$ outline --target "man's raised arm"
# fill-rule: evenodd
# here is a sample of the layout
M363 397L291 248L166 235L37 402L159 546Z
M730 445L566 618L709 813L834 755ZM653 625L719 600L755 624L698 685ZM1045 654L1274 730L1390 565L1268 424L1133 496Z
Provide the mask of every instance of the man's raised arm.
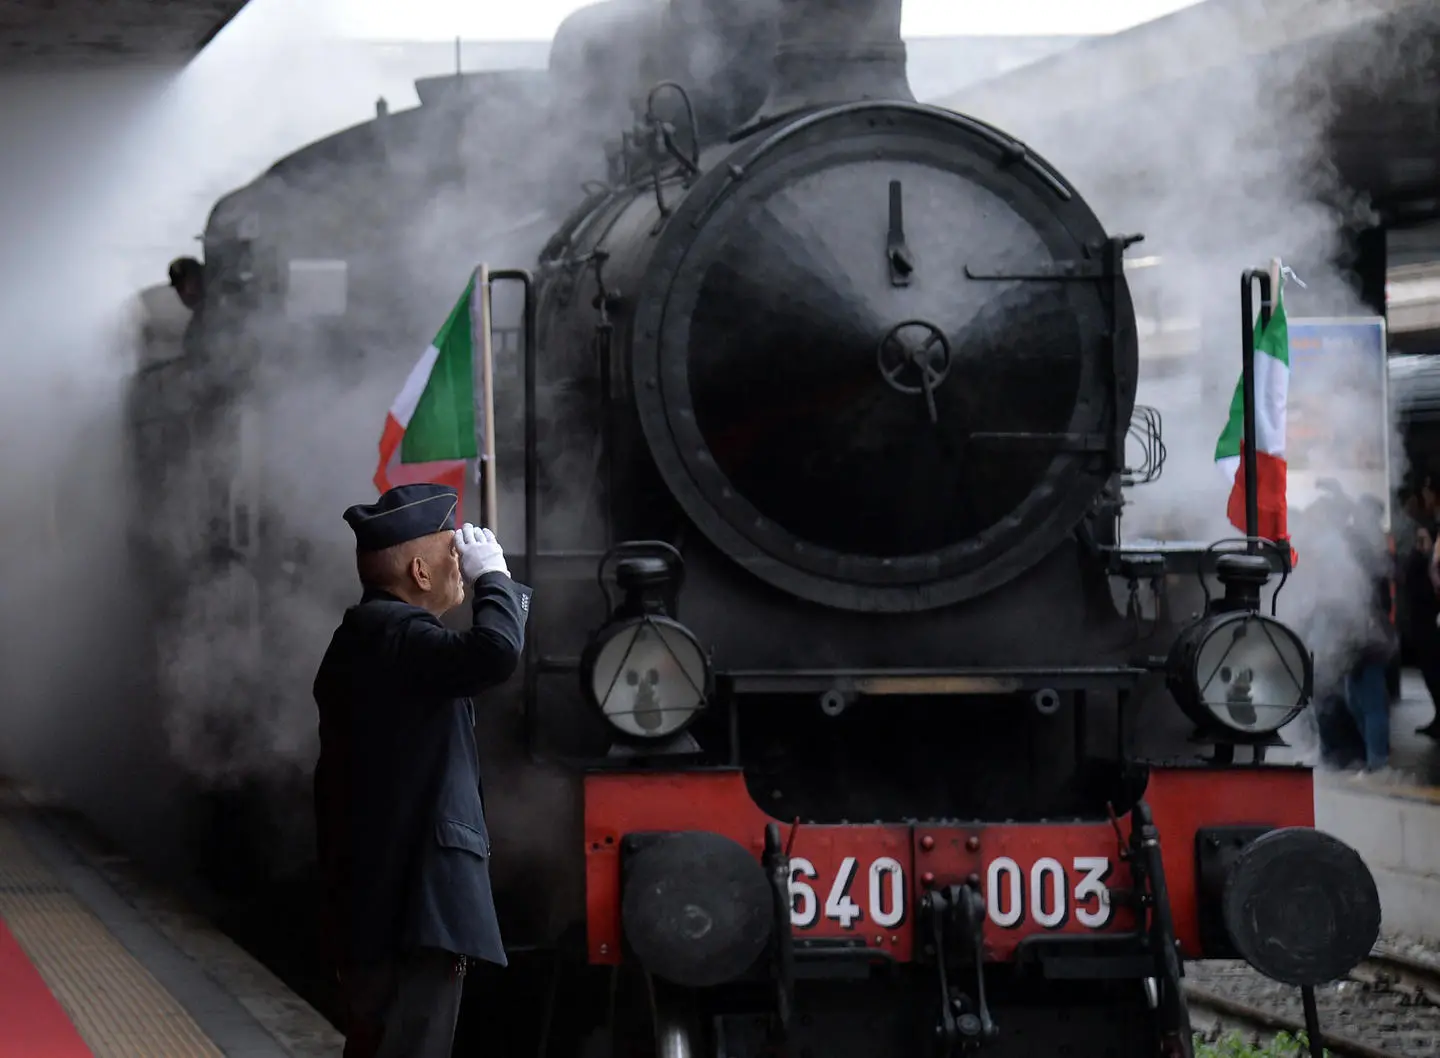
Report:
M432 693L453 696L468 696L507 680L516 669L523 649L532 589L511 580L501 547L488 529L479 529L467 523L454 534L463 574L472 584L472 627L460 633L419 616L399 628L396 660L405 680Z

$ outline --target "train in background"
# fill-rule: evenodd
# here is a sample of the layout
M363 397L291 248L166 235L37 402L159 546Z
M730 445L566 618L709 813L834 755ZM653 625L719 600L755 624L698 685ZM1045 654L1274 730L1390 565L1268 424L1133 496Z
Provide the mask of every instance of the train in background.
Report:
M1160 451L1158 415L1135 404L1140 360L1124 255L1139 237L1110 234L1063 175L1002 130L915 101L907 83L898 0L775 0L770 4L616 0L577 12L557 34L550 71L474 92L458 79L442 108L389 114L299 152L217 205L206 228L202 289L177 356L137 374L132 409L143 504L186 509L195 534L144 545L157 584L230 600L208 650L238 670L226 685L198 689L251 703L216 720L216 753L256 752L246 737L277 709L305 710L314 660L356 586L337 516L368 481L382 411L476 262L513 266L515 309L497 340L497 463L503 486L499 532L516 573L537 589L523 673L478 713L490 832L473 852L488 857L512 967L470 991L467 1017L491 1051L549 1055L960 1054L1188 1055L1192 1045L1181 980L1185 960L1239 957L1296 986L1336 977L1368 952L1380 924L1374 884L1355 852L1314 829L1310 770L1264 759L1313 694L1313 658L1261 599L1287 571L1286 553L1263 542L1125 545L1118 530L1126 494L1159 474L1158 459L1127 460L1127 436L1152 458ZM266 790L271 815L309 816L307 787ZM233 845L263 859L264 839Z

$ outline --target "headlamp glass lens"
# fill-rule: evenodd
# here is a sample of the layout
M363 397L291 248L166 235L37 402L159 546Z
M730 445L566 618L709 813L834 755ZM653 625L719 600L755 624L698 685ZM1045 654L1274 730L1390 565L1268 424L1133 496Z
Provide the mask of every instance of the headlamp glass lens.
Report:
M621 731L640 738L664 738L681 728L703 707L706 682L706 660L697 644L676 627L647 621L622 627L598 650L592 676L593 694L607 720Z
M1196 656L1195 677L1199 698L1221 724L1245 733L1267 733L1281 728L1304 702L1306 658L1299 642L1284 626L1253 613L1241 619L1220 624L1207 636Z

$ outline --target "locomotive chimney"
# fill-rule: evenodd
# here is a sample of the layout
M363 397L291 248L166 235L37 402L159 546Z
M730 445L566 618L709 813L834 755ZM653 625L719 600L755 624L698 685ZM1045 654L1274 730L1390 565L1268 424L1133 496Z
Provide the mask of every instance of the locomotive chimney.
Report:
M870 99L883 99L915 102L908 80L906 47L900 35L902 0L779 0L779 36L770 91L767 100L749 124L754 125L799 109Z

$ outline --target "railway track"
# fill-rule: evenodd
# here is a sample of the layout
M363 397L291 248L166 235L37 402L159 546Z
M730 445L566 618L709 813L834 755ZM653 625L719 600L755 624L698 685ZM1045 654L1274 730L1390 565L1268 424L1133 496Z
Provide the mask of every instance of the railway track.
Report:
M1440 963L1422 961L1382 944L1345 979L1315 989L1324 1047L1338 1058L1440 1058ZM1284 1031L1296 1036L1305 1031L1300 989L1269 980L1242 963L1229 961L1187 965L1185 988L1197 1032L1212 1039L1236 1029L1249 1036L1266 1037Z

